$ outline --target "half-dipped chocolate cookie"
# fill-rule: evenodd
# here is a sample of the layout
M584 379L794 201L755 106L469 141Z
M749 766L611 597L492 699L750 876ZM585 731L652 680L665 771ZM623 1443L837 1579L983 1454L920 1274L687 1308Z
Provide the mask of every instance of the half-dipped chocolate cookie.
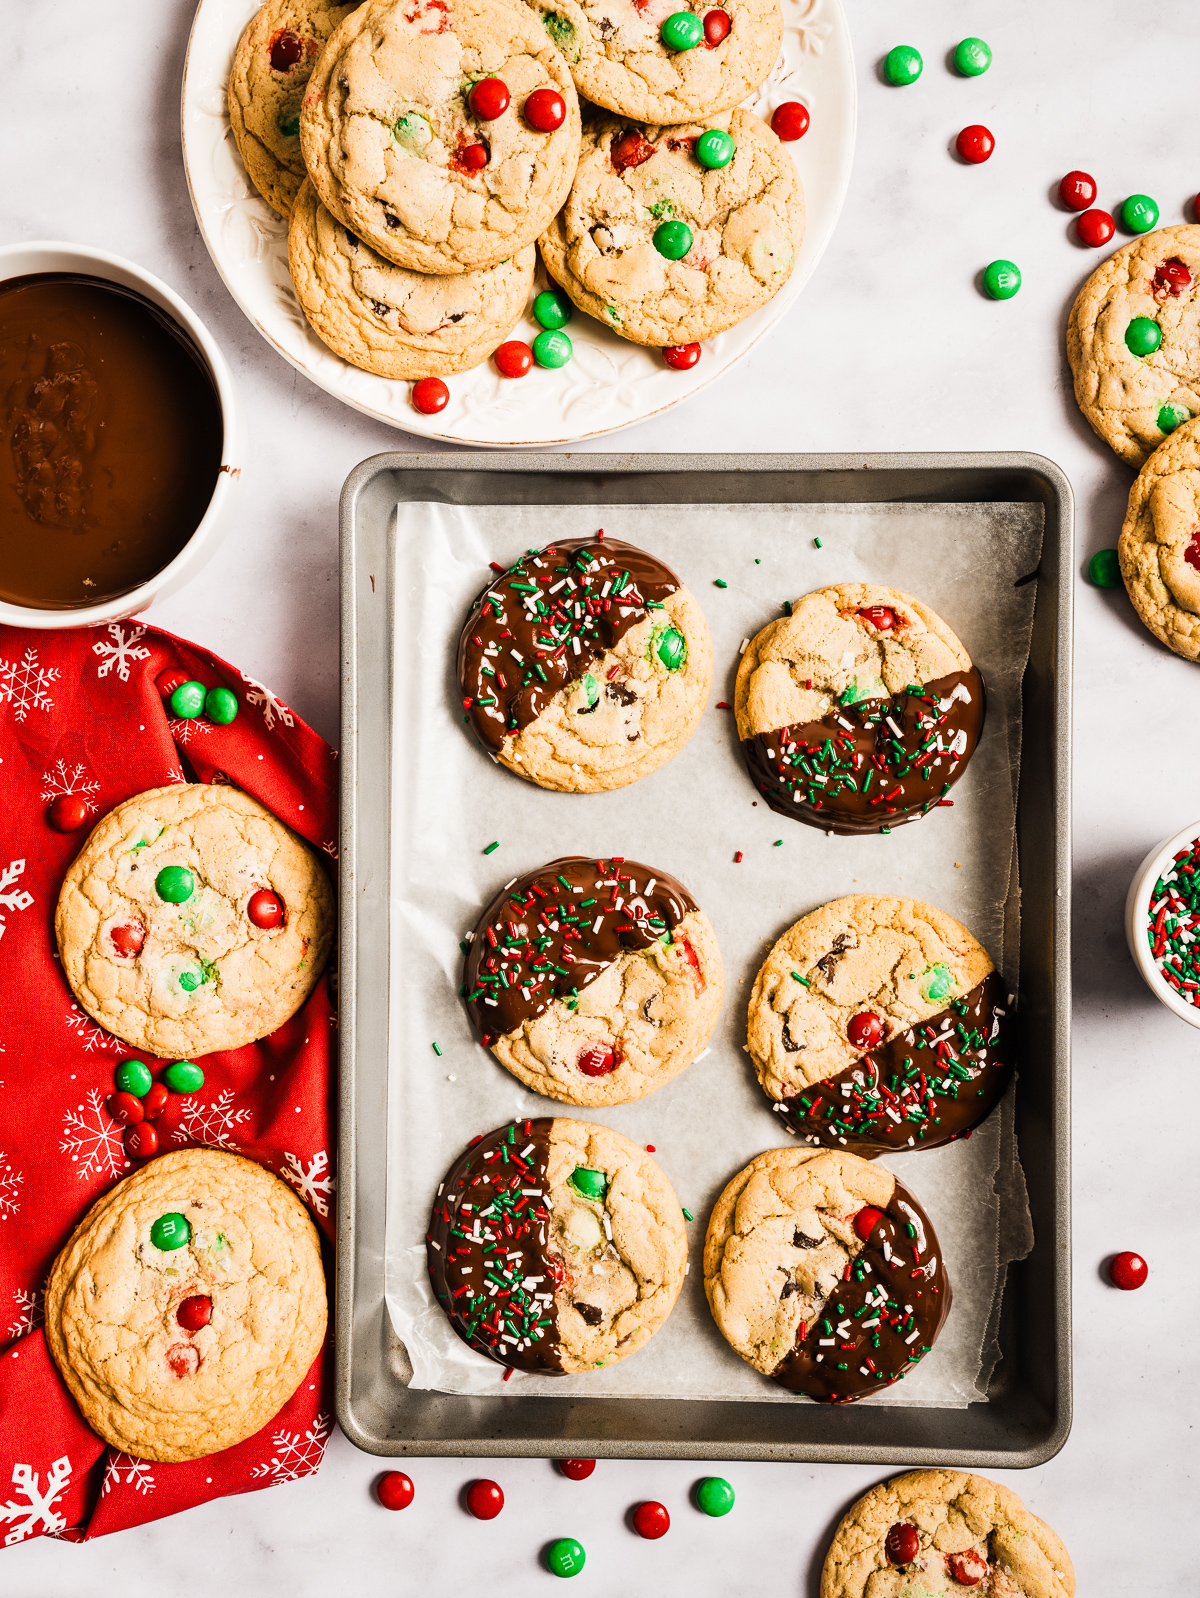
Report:
M986 1118L1009 1082L1013 1062L1013 998L983 947L961 924L941 910L913 899L853 894L827 903L792 926L777 942L756 976L748 1008L748 1050L761 1084L787 1128L811 1144L848 1149L869 1158L887 1150L936 1147L967 1133Z
M940 804L963 772L979 739L985 712L984 684L964 647L944 621L924 604L892 588L844 583L809 593L753 638L742 656L734 689L737 728L749 774L773 811L842 834L876 832L912 820Z
M687 1270L687 1243L682 1212L669 1181L652 1158L626 1136L599 1125L563 1118L518 1121L474 1140L449 1171L435 1199L426 1245L433 1290L457 1333L469 1345L507 1367L544 1374L581 1374L608 1367L642 1347L670 1315Z
M745 1361L787 1389L822 1402L846 1403L871 1395L901 1378L931 1350L949 1311L952 1296L934 1229L915 1197L885 1169L851 1154L783 1148L762 1153L729 1182L714 1207L705 1239L704 1282L710 1308L722 1335Z
M466 721L492 757L526 779L550 789L581 792L603 791L631 784L671 759L691 737L704 710L712 678L712 647L707 623L696 601L669 567L631 544L601 537L566 541L529 553L488 585L472 608L459 641L457 669Z
M513 881L488 905L470 939L465 972L465 995L475 1029L503 1066L535 1092L573 1104L599 1107L636 1100L662 1086L698 1056L715 1026L723 998L723 967L713 927L682 884L667 873L634 860L564 857Z

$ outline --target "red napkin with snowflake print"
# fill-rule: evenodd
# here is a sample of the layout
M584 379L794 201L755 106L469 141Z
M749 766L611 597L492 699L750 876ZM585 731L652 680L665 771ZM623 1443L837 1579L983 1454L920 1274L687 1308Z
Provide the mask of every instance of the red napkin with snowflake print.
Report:
M106 1108L115 1065L135 1052L94 1024L73 1000L58 963L52 923L61 880L99 817L138 792L180 781L231 783L245 790L313 845L337 859L337 765L334 751L268 689L202 649L142 624L124 622L90 629L39 632L0 627L0 1203L0 1533L6 1546L43 1533L75 1541L150 1521L210 1499L256 1489L316 1471L329 1433L332 1368L328 1342L290 1402L267 1427L238 1446L196 1462L166 1465L139 1461L109 1448L88 1428L50 1358L40 1326L45 1282L55 1256L89 1205L133 1168ZM173 1096L155 1124L161 1153L191 1145L221 1147L255 1159L287 1181L305 1201L323 1235L331 1283L333 1220L335 978L331 967L293 1020L258 1044L203 1057L204 1085L194 1097ZM230 725L173 718L155 683L167 671L235 692L240 712ZM50 806L63 793L78 796L89 814L78 831L62 834L49 825Z

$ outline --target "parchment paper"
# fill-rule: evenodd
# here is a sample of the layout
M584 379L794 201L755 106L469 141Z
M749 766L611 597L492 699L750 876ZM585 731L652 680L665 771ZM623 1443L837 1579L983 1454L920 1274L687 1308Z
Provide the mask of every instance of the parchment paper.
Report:
M412 1386L461 1393L499 1392L504 1370L461 1343L431 1293L423 1241L432 1199L446 1169L470 1138L515 1117L563 1114L601 1120L648 1145L695 1220L688 1227L691 1269L671 1318L644 1349L601 1374L556 1378L514 1374L505 1391L798 1402L745 1364L716 1332L703 1292L701 1260L708 1213L727 1180L761 1150L791 1141L758 1085L744 1049L746 1001L758 966L779 934L820 903L847 892L907 894L942 906L979 936L1015 990L1020 953L1013 814L1020 749L1020 699L1036 585L1044 513L1030 504L797 506L457 507L430 503L398 506L394 547L394 730L387 1219L385 1281L390 1316L412 1364ZM506 566L528 547L594 534L598 527L658 554L681 576L707 613L717 662L708 710L686 749L654 775L614 794L566 795L545 792L492 764L463 725L453 662L459 629L494 560ZM459 991L462 940L493 893L517 875L566 853L637 858L679 876L708 915L719 937L726 974L725 1008L707 1053L656 1094L610 1111L577 1110L528 1092L473 1040ZM731 704L741 643L807 590L849 579L885 583L924 599L956 629L985 679L989 701L982 740L948 807L884 836L834 837L772 813L754 790L740 756ZM995 1324L1007 1263L1032 1247L1032 1227L1015 1145L1011 1093L968 1141L884 1159L923 1202L936 1227L954 1290L953 1308L935 1349L904 1381L865 1402L961 1407L983 1396L996 1357Z

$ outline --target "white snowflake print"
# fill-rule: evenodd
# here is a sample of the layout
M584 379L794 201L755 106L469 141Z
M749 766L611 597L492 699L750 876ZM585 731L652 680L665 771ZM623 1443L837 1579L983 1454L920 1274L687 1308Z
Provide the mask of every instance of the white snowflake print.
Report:
M55 703L46 689L61 677L60 667L40 667L36 648L28 648L19 660L0 660L0 703L11 703L14 708L14 721L23 723L30 709L50 711Z
M155 1490L156 1484L150 1463L121 1452L111 1452L106 1468L101 1491L102 1496L108 1495L113 1488L123 1485L130 1486L139 1494L147 1496Z
M329 1212L329 1197L336 1188L336 1177L330 1173L327 1152L323 1149L316 1152L306 1166L303 1160L290 1152L284 1151L286 1167L280 1174L320 1216L327 1217Z
M291 711L273 692L260 683L243 672L242 677L252 691L245 694L246 703L262 707L265 725L268 730L273 729L277 717L283 726L290 728L294 727L294 719Z
M319 1413L312 1426L304 1433L293 1433L283 1430L275 1432L272 1439L273 1454L270 1459L255 1467L251 1473L254 1479L269 1477L275 1482L292 1481L313 1473L320 1465L331 1430L330 1417Z
M122 1145L121 1128L108 1116L101 1093L94 1088L89 1090L85 1101L64 1113L60 1151L69 1154L81 1180L100 1173L112 1177L130 1166Z
M69 1457L64 1455L53 1463L48 1470L45 1491L40 1488L40 1473L26 1463L14 1463L11 1480L25 1499L24 1504L12 1499L0 1506L0 1524L10 1527L5 1537L5 1545L9 1546L22 1541L40 1531L51 1536L66 1529L66 1519L52 1507L70 1482L71 1472Z
M65 1022L68 1029L74 1032L84 1051L89 1053L98 1050L115 1050L120 1052L122 1046L120 1041L95 1024L76 1003L72 1003L66 1013Z
M10 1215L14 1215L20 1211L20 1200L19 1187L24 1179L23 1174L15 1169L8 1161L4 1151L0 1150L0 1222L6 1221Z
M322 843L320 846L322 850L328 854L334 861L338 861L340 857L338 844L334 841L330 840Z
M172 739L177 743L186 745L194 738L209 734L212 730L212 724L198 717L196 718L174 718L169 720L168 726Z
M0 869L0 938L4 933L6 926L3 910L24 911L34 903L33 895L25 890L15 890L15 885L18 879L25 871L26 863L24 859L10 861L7 867Z
M8 1326L7 1337L14 1340L32 1333L44 1324L44 1290L36 1289L18 1289L11 1295L16 1306L17 1319Z
M233 1110L234 1093L232 1089L224 1089L212 1103L202 1105L190 1100L185 1104L180 1125L173 1131L173 1139L178 1142L188 1142L234 1150L238 1147L232 1136L233 1129L250 1119L249 1109Z
M81 764L69 765L60 757L51 769L42 774L40 797L43 802L50 802L58 797L75 796L83 800L88 814L97 813L99 807L95 801L95 796L99 789L99 781L87 778L87 768Z
M148 658L150 654L149 647L135 647L147 630L143 625L131 626L128 639L124 635L124 630L119 623L108 624L106 630L114 642L98 641L92 646L92 653L105 658L97 670L97 677L104 679L115 665L120 682L128 682L130 678L130 663Z

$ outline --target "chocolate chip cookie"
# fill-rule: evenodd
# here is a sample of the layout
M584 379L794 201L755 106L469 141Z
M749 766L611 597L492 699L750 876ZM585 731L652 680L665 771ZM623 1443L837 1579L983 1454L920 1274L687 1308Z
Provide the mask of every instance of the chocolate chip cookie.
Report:
M726 1185L710 1217L704 1252L704 1285L713 1317L728 1342L743 1359L788 1390L822 1402L844 1403L867 1397L899 1380L932 1349L951 1305L951 1290L932 1223L913 1196L886 1170L850 1154L784 1148L762 1153Z
M65 875L56 910L55 929L63 972L81 1006L100 1025L132 1046L162 1057L185 1059L254 1042L274 1032L300 1008L316 984L331 950L335 903L329 879L315 854L256 800L229 785L184 784L150 790L126 801L101 819Z
M687 1271L687 1244L682 1212L669 1182L653 1159L624 1135L592 1123L558 1118L519 1121L476 1139L450 1169L435 1198L426 1242L433 1290L462 1341L505 1366L541 1374L584 1374L606 1368L640 1349L667 1320Z
M678 753L694 732L707 702L712 675L712 645L707 623L693 596L669 567L631 544L600 537L587 540L566 540L527 554L485 588L467 618L458 644L457 671L466 721L489 753L508 769L545 788L591 793L622 787L647 775Z
M637 1100L665 1084L703 1051L716 1023L723 999L723 970L716 936L707 918L675 877L633 860L565 857L510 883L488 906L471 937L465 971L465 995L475 1029L499 1061L531 1090L568 1103L593 1107Z
M912 899L853 894L827 903L792 926L776 944L756 976L749 1003L747 1047L760 1083L785 1126L811 1144L849 1149L869 1158L887 1150L936 1147L967 1133L989 1114L1009 1081L1014 1061L1013 999L983 946L958 922L939 909Z
M957 636L927 605L897 590L873 585L841 584L809 593L753 638L741 658L734 691L737 728L749 774L771 808L781 814L835 833L875 833L915 819L944 802L950 787L962 776L980 737L985 713L984 681Z
M1182 424L1145 462L1132 488L1118 546L1121 571L1128 593L1140 618L1157 638L1178 654L1192 660L1200 659L1200 419Z
M227 1448L254 1434L277 1414L309 1371L325 1337L327 1313L325 1281L317 1232L301 1201L284 1183L252 1161L220 1150L190 1149L156 1158L122 1180L91 1207L52 1267L46 1293L46 1337L53 1358L89 1425L113 1447L151 1462L197 1459Z

